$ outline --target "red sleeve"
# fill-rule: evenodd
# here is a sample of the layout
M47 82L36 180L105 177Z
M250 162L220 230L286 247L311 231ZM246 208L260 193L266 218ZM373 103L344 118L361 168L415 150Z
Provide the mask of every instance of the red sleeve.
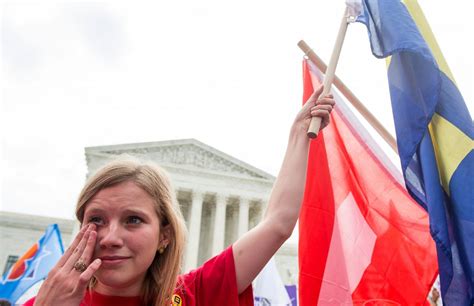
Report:
M183 306L227 305L228 306L253 306L253 294L251 285L242 293L238 296L234 258L233 251L231 246L218 255L210 259L199 268L181 276L177 291L178 295L182 295L181 297L184 301Z
M32 298L25 302L22 306L33 306L35 301L35 297Z

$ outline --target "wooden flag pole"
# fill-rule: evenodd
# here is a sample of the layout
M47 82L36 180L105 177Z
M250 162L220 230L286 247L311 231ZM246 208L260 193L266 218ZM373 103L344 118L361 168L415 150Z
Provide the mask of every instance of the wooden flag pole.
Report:
M318 98L322 97L326 95L330 92L331 85L333 81L337 64L338 62L341 51L347 28L349 21L348 8L346 7L343 18L342 18L339 30L333 50L332 54L327 71L323 82L324 88L322 93ZM308 129L307 134L309 138L316 138L319 132L321 123L321 117L312 117L310 125Z
M333 83L338 89L347 99L354 107L371 125L387 143L397 155L398 153L397 145L395 139L374 116L353 93L338 77L334 75ZM317 67L322 73L326 72L327 68L326 64L322 60L306 43L306 42L302 40L297 44L300 48L305 54Z

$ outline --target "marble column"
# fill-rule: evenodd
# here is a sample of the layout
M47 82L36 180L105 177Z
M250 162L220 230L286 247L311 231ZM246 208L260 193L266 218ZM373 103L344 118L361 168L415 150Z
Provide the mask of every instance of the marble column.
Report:
M265 198L261 199L261 205L258 207L260 208L258 212L258 221L260 222L262 220L268 206L269 199L268 198Z
M212 247L212 256L216 255L224 249L225 231L226 211L227 201L226 196L218 194L216 196L216 207L214 223L214 229Z
M238 232L238 236L239 238L248 231L249 223L249 200L245 198L241 198L240 200L239 207L239 215Z
M199 242L201 227L201 219L203 202L204 196L202 192L198 191L193 191L192 197L192 201L191 212L189 220L189 231L187 248L185 266L185 271L189 271L189 270L197 267L198 260L199 246Z

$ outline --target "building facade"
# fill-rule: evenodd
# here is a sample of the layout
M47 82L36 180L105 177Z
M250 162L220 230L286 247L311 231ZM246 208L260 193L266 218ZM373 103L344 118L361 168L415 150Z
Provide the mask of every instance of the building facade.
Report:
M88 170L87 177L92 175L102 166L113 159L130 157L153 162L159 165L167 171L172 181L182 213L188 229L188 236L183 271L188 271L196 267L231 244L246 232L258 224L262 218L275 178L267 173L194 139L93 147L86 147L85 152ZM10 256L21 256L42 234L48 224L58 223L66 245L78 229L78 224L73 221L29 216L2 212L0 216L2 245L8 246L0 251L0 263L5 265ZM287 243L280 249L275 258L280 274L285 284L296 284L297 270L296 245Z

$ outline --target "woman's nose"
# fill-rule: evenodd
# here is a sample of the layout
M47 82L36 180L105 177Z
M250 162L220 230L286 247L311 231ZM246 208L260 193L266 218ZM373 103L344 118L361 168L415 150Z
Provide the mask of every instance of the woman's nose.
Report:
M120 224L117 222L112 222L104 226L100 226L97 230L97 234L98 243L101 248L107 248L122 247L123 243Z

